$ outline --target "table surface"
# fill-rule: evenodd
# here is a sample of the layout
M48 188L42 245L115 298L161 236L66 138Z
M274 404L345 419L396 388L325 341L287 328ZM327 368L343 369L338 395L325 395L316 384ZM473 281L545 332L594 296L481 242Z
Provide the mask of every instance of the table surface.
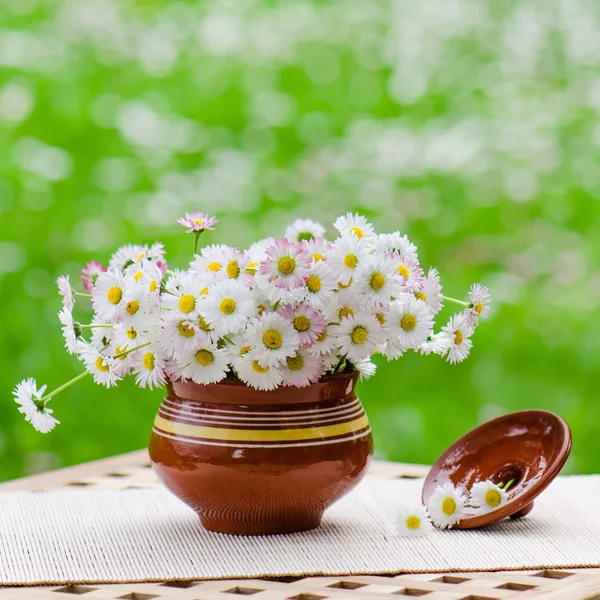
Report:
M562 570L412 574L387 576L310 577L261 580L173 581L159 583L99 584L23 587L0 587L0 599L67 600L76 596L84 596L86 600L163 600L234 600L243 596L252 596L252 600L317 600L350 598L354 600L381 600L390 594L415 597L426 596L427 600L471 600L530 599L585 600L600 599L600 569L570 569ZM43 491L79 488L83 491L152 488L159 485L149 463L148 453L145 450L28 477L0 484L0 491ZM414 478L426 475L428 466L373 461L370 471L371 475L392 478Z

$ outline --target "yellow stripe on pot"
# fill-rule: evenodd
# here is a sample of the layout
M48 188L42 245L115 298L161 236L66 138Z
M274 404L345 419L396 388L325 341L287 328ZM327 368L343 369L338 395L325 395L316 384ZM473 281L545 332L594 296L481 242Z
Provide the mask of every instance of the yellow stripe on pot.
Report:
M295 429L273 430L234 429L200 426L167 420L160 416L157 416L154 423L155 427L163 431L177 435L214 440L220 440L266 442L291 441L319 439L345 435L366 428L368 424L367 416L363 414L363 416L352 421L333 425Z

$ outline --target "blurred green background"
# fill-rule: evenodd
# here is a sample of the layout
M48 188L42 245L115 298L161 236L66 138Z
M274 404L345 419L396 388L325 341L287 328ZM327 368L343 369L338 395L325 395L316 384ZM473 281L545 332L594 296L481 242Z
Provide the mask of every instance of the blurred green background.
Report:
M54 280L63 272L77 280L80 267L92 257L106 262L112 250L128 242L165 241L171 265L186 266L193 242L174 221L188 209L217 214L220 226L203 240L244 246L267 234L280 235L293 217L310 217L328 224L348 209L364 212L381 232L401 229L418 245L422 263L439 267L446 294L463 298L473 280L491 287L494 312L476 333L471 359L455 368L436 357L409 355L394 363L381 362L377 376L359 387L375 432L378 456L392 460L430 463L454 440L481 421L511 410L539 407L558 412L569 421L575 437L569 472L600 471L597 388L600 329L600 219L598 203L600 192L600 4L591 0L534 0L483 2L479 0L381 1L234 0L215 2L147 0L0 0L0 390L0 480L145 447L162 392L139 390L130 381L108 391L87 380L52 400L61 425L48 435L37 434L21 417L10 395L15 382L30 375L53 388L79 373L79 363L63 350Z

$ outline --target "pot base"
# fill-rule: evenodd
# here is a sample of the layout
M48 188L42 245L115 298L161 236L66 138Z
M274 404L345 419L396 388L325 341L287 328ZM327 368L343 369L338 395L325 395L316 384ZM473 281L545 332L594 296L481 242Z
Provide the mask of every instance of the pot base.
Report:
M255 515L249 516L248 520L240 519L225 519L217 517L208 517L205 515L199 515L200 520L204 528L210 531L223 534L253 536L266 535L285 534L310 530L319 527L321 522L322 514L315 515L288 515L272 516L263 520L257 519Z

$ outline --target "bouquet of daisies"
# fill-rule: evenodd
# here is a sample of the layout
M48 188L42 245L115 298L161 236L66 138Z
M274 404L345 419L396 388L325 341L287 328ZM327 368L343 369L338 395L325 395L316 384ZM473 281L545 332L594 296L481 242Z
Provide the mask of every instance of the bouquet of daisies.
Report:
M310 220L298 220L287 228L284 239L265 238L243 251L227 245L209 245L198 250L199 236L215 228L216 218L193 212L178 220L194 238L194 256L187 270L169 269L162 244L122 246L111 258L106 268L99 262L89 262L80 274L85 292L74 291L67 275L57 279L63 306L59 314L68 351L84 363L86 371L49 394L31 378L19 383L14 392L19 409L38 431L49 432L57 422L48 403L56 394L90 373L97 384L112 387L125 377L133 376L140 387L162 386L169 380L190 380L198 384L212 384L231 377L259 390L271 390L281 386L306 387L328 374L356 369L364 379L376 372L371 356L378 351L392 361L410 350L426 354L435 353L456 364L467 357L472 346L471 337L480 318L488 316L489 294L484 286L473 284L466 302L443 296L437 270L431 268L426 275L419 262L416 246L400 233L377 234L365 217L348 213L333 224L339 235L333 242L325 238L325 227ZM445 300L458 303L463 309L435 334L433 321ZM76 304L91 303L93 317L85 325L73 317Z

